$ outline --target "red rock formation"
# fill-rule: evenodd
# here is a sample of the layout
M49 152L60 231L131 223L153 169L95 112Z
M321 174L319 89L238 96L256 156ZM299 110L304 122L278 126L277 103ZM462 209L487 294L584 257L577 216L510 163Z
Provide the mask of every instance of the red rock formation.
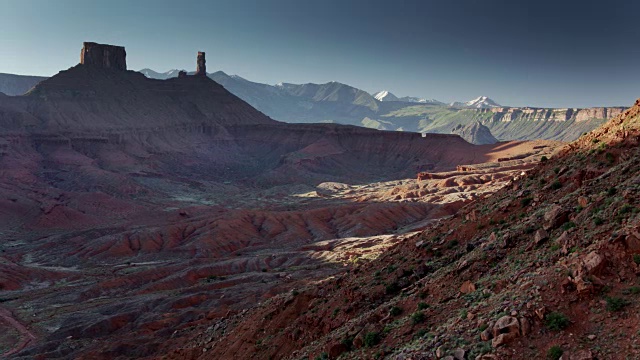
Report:
M120 70L127 70L126 61L126 52L124 47L103 44L99 44L91 42L84 42L81 52L80 64L103 68L108 68Z
M207 75L206 70L206 65L205 52L198 52L197 61L197 69L195 75L200 76L205 76Z

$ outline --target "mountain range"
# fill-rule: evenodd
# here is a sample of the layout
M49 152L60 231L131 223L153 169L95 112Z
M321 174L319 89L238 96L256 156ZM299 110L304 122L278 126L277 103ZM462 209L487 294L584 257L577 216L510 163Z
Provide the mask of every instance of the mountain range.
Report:
M283 83L271 85L254 82L235 75L228 75L221 70L207 75L234 94L273 119L293 123L334 123L361 126L381 130L390 130L429 133L450 133L453 126L473 124L479 122L488 128L494 136L501 140L545 139L571 141L622 112L623 107L577 109L573 108L557 109L502 106L484 95L466 102L455 102L447 105L438 101L414 97L398 97L388 91L383 91L373 94L339 82L320 84L297 84ZM10 95L21 94L46 78L5 74L0 74L0 92ZM167 79L179 76L179 69L160 73L146 68L139 72L150 78Z

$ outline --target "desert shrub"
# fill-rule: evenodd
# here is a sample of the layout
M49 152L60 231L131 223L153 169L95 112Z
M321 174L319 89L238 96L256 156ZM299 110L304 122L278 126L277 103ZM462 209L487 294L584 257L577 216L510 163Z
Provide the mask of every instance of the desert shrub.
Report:
M620 311L626 307L629 303L626 299L618 297L607 297L606 300L606 309L611 312L615 312Z
M546 325L548 329L555 331L559 331L564 329L568 327L570 323L569 319L564 314L557 312L553 312L548 314L546 318Z
M561 188L562 187L562 183L561 182L556 180L557 181L554 181L551 185L551 189L556 190Z
M541 162L545 162L548 161L548 157L546 156L542 156L540 160Z
M609 196L613 196L617 193L617 189L614 187L612 187L607 190L607 195Z
M531 197L526 197L521 199L521 203L522 207L525 207L529 205L533 200L533 198Z
M623 294L628 295L636 295L640 294L640 287L634 286L627 289L623 290Z
M620 208L619 213L622 214L626 214L631 212L633 208L632 206L628 204L625 204Z
M394 294L400 291L400 289L399 285L395 282L385 286L385 293L388 294Z
M402 312L402 308L395 306L393 306L390 310L390 312L389 312L391 316L396 316L401 314Z
M633 257L633 259L635 263L640 265L640 254L634 254Z
M568 230L577 226L574 222L570 221L563 224L563 230Z
M421 329L417 331L413 338L416 339L422 338L429 333L428 332L426 329Z
M553 346L548 350L547 354L547 358L551 360L558 360L562 357L563 353L563 351L560 347L556 345L557 346Z
M417 309L419 310L423 310L428 308L430 306L427 303L423 302L419 302L417 305Z
M605 155L605 157L607 161L609 164L613 164L615 160L615 158L613 154L609 152L608 151Z
M315 358L315 360L328 360L329 358L328 354L325 352L323 352L323 353Z
M376 345L380 342L380 336L378 332L369 332L365 334L364 339L364 343L365 347L372 347Z
M411 319L413 324L416 324L424 322L426 319L426 317L424 313L420 311L417 311L411 315Z
M344 339L340 342L349 350L351 350L353 347L353 339L352 337L348 337Z
M459 244L458 240L455 239L450 241L446 244L447 249L451 249L459 245Z
M602 218L598 217L594 217L593 220L594 225L599 226L603 224L604 222L604 220Z

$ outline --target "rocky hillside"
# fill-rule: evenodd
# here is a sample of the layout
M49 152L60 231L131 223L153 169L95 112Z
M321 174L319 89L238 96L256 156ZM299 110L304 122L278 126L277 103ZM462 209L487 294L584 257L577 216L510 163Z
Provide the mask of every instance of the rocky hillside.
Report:
M640 185L640 99L634 106L595 131L566 146L563 151L524 175L513 178L504 190L468 205L455 215L414 236L405 239L375 260L353 259L346 271L331 278L297 287L287 294L268 300L251 310L193 330L190 345L166 358L347 359L383 358L396 359L593 359L627 359L640 357L640 343L636 335L640 330L640 199L638 192Z
M499 141L492 135L490 129L478 122L474 122L464 126L460 124L454 127L451 131L452 133L460 136L467 141L473 144L479 145L488 144L493 144Z
M16 75L10 74L0 73L0 93L12 96L17 95L21 95L25 93L37 84L42 81L46 79L46 77L30 76Z

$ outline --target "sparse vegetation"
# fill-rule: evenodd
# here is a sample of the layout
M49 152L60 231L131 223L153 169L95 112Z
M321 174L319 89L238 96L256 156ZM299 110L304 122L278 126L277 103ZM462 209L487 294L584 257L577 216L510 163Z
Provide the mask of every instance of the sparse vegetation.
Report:
M376 345L381 341L380 336L378 332L369 332L365 334L363 342L365 347L372 347Z
M427 303L423 302L419 302L417 305L417 309L419 310L423 310L429 308L429 305Z
M329 358L328 354L325 352L323 352L323 353L315 358L315 360L328 360Z
M390 312L389 312L391 316L397 316L401 314L403 309L397 306L393 306L390 310Z
M551 189L556 190L561 188L562 187L562 183L559 181L558 180L554 181L551 185Z
M557 346L553 346L550 348L549 349L547 353L547 358L550 360L558 360L562 357L563 353L563 352L562 348L556 345Z
M395 282L385 286L385 293L390 295L393 294L394 294L400 291L400 289L399 285Z
M413 324L418 324L424 322L426 319L426 317L424 313L420 311L417 311L411 315L411 319Z
M541 162L545 162L549 160L547 156L542 156L540 159Z
M567 316L559 312L552 312L546 316L546 324L547 328L554 331L558 331L563 330L569 326L570 322Z
M521 199L521 203L522 207L526 207L526 206L530 205L533 200L533 198L531 197L526 197Z
M606 309L611 312L616 312L620 311L630 304L629 303L626 299L618 297L606 297Z

